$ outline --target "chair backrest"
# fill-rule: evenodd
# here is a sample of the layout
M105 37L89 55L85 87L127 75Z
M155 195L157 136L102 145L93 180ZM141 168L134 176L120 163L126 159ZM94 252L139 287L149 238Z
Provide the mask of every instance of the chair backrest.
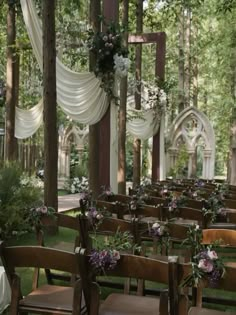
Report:
M173 214L173 213L168 211L168 208L165 208L167 214L169 213L170 218L176 217L177 218L181 218L185 220L193 221L197 221L199 225L200 225L204 228L206 228L208 223L208 218L204 216L203 212L201 210L185 207L179 207L177 212Z
M114 218L103 218L100 223L96 225L95 229L93 226L86 215L81 214L79 217L80 222L81 240L82 247L86 248L87 249L92 249L92 243L90 237L90 233L94 233L94 232L99 235L111 235L109 236L115 235L115 234L118 230L123 233L128 231L133 239L133 243L135 244L140 242L139 239L139 235L138 231L137 220L134 219L130 221Z
M124 215L124 214L128 213L128 204L124 203L117 202L113 202L101 200L96 200L96 207L102 209L104 209L112 214L114 214L118 217L116 218L122 219Z
M16 246L6 247L2 241L0 247L0 256L2 260L3 265L6 271L10 284L13 278L15 272L15 268L22 267L52 269L60 271L67 272L73 274L79 274L79 270L78 263L77 254L64 251L60 251L55 249L39 246ZM33 288L37 287L38 281L38 277L34 278Z
M63 227L61 228L66 228L74 231L75 233L75 238L73 242L73 248L71 248L71 253L75 248L80 246L81 241L80 240L80 227L79 218L60 213L56 213L54 217L43 216L41 220L41 224L40 226L36 226L36 230L37 244L40 246L47 246L44 236L44 229L48 226L54 225L58 228ZM53 279L71 281L71 280L70 276L64 275L59 274L61 273L57 273L49 269L45 269L45 271L48 283L52 284L53 283ZM35 270L35 273L39 273L39 270Z
M236 232L235 230L221 229L203 229L202 232L202 237L203 235L202 242L204 244L212 244L218 241L219 241L219 245L230 246L236 246Z
M117 262L117 264L113 270L106 270L105 272L107 276L140 279L165 284L169 287L170 307L170 314L178 314L174 312L178 305L176 299L178 296L176 283L177 275L177 266L176 259L168 262L166 255L162 260L153 259L141 256L122 254ZM88 284L92 282L94 279L95 274L90 262L90 256L86 255L80 254L79 261L80 259L81 276L83 288L85 296L88 300L88 305L92 303L90 294ZM137 289L138 292L138 286Z
M236 292L236 269L234 263L231 267L230 263L225 265L225 269L224 276L214 285L214 289L221 290L232 291ZM192 263L179 263L177 269L177 286L180 287L188 276L192 274ZM199 287L193 287L192 305L195 306L202 307L202 288L209 288L210 284L207 280L199 281ZM188 305L189 307L188 297L185 295L184 304L181 303L181 296L179 295L178 299L179 303L178 312L179 315L188 315ZM225 305L230 305L230 301L234 303L231 305L235 305L234 302L229 299L226 294L223 295L227 298L223 302L223 298L215 298L220 300ZM184 292L180 292L178 293L185 294ZM205 298L205 302L207 302L207 298Z

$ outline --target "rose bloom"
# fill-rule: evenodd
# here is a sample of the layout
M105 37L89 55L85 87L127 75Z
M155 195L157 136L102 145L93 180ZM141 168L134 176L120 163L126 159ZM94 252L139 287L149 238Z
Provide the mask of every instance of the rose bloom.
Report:
M119 251L115 250L113 250L112 254L114 259L117 260L121 259L120 258L120 254Z
M41 207L41 212L45 214L47 213L47 207L45 206L43 207Z
M201 259L198 264L198 268L202 269L204 272L208 273L212 272L213 268L213 264L212 261L210 261L206 259Z
M103 217L104 216L100 213L96 215L96 219L101 220Z
M157 229L160 228L160 224L156 222L156 224L155 222L152 226L153 229Z
M218 259L218 256L216 252L214 251L212 251L208 250L207 255L208 253L208 257L212 260Z

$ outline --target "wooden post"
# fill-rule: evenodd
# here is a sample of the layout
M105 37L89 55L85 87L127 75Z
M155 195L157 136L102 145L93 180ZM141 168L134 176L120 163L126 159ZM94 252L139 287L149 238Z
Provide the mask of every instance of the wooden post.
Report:
M89 186L92 193L95 200L100 193L99 172L99 123L89 126ZM100 23L99 16L101 13L101 7L100 0L90 0L90 23L92 27L94 32L100 31ZM89 71L93 72L96 64L95 56L90 52L89 65Z
M155 73L158 80L163 80L164 82L165 74L165 63L166 43L166 37L165 33L160 33L159 41L158 41L156 49L156 66ZM161 125L156 135L154 135L153 140L152 161L152 181L155 182L160 179L160 131Z
M106 113L99 123L99 183L100 187L105 186L110 187L110 105ZM119 0L103 0L103 15L106 22L118 22L119 4ZM104 30L104 25L103 28Z
M8 2L7 25L7 72L6 70L7 75L6 94L6 119L5 150L5 160L15 160L15 134L14 136L15 130L15 92L14 88L15 80L15 40L16 36L15 13L15 4L9 1Z
M57 190L58 148L57 114L56 93L56 59L55 36L55 0L42 0L43 40L43 86L44 108L44 171L45 175L44 190L44 202L46 206L52 206L57 212L58 206Z

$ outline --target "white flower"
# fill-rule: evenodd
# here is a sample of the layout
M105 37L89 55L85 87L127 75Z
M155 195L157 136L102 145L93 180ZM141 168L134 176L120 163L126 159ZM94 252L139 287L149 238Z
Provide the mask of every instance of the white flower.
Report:
M117 260L121 259L120 258L120 254L119 251L115 250L113 250L112 254L114 259Z
M103 217L104 216L100 213L96 215L96 219L101 220Z
M152 225L153 230L154 229L156 229L160 228L160 224L156 222Z
M72 194L76 192L75 186L73 185L71 185L71 192Z
M115 54L113 58L114 58L114 68L116 72L116 75L121 78L127 76L129 67L130 65L130 59L128 58L126 58L121 55Z
M207 255L208 253L208 257L212 260L214 260L218 259L218 256L216 252L214 251L212 251L208 250Z

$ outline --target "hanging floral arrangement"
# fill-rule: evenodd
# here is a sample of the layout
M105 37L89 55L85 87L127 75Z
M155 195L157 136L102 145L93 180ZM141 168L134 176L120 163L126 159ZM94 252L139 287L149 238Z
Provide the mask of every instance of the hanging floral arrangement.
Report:
M101 86L105 91L110 99L118 103L118 98L114 92L115 76L119 77L119 78L127 76L130 61L128 57L128 51L122 44L122 35L125 31L118 24L118 26L113 23L109 24L110 25L105 25L107 31L101 32L96 32L96 33L92 30L88 30L88 39L87 41L89 49L95 56L96 60L96 63L94 71L96 76L101 79Z

